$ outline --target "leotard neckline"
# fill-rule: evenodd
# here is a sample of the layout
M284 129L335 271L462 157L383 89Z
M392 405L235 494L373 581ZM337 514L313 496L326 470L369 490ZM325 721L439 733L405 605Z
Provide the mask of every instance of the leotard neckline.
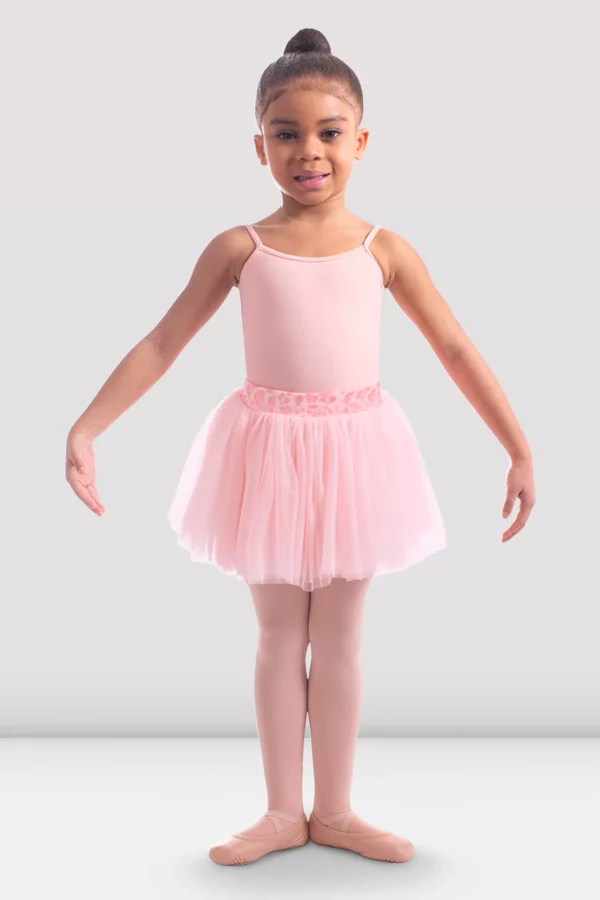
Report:
M380 227L378 224L374 225L360 245L347 251L327 256L300 256L278 251L263 244L261 239L252 225L247 224L246 227L254 238L256 245L256 249L281 257L294 260L314 262L315 261L326 261L343 257L364 249L371 255L368 247L376 232Z

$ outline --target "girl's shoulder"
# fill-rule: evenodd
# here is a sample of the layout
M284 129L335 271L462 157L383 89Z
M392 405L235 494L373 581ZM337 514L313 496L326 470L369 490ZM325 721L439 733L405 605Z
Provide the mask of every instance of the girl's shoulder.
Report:
M234 226L222 232L220 236L222 240L224 251L227 255L229 265L234 285L239 287L239 282L242 269L256 248L256 241L251 234L250 229L244 224Z
M233 285L237 286L241 269L253 250L255 243L246 225L237 225L225 229L217 233L209 240L202 253L201 257L208 257L214 269L221 271L225 270L230 273Z
M423 261L413 246L401 235L389 228L380 227L371 242L370 250L377 258L384 274L384 283L386 288L390 288L393 281L403 275L410 278L411 274L416 275L424 266Z

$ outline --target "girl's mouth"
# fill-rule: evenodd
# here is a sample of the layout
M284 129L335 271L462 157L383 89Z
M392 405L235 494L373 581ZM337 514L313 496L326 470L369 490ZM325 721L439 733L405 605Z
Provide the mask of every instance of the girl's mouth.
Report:
M296 176L294 177L298 184L305 188L316 187L320 186L327 178L329 173L317 176L310 176L306 177L300 176Z

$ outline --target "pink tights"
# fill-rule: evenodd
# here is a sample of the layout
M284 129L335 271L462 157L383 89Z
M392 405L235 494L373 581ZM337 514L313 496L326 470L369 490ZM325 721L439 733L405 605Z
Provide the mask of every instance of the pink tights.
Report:
M348 580L336 578L328 585L310 592L289 584L249 584L259 626L254 688L256 717L267 790L268 809L300 817L304 814L302 791L302 765L307 712L309 718L315 783L314 812L319 818L350 809L351 786L362 699L361 637L365 599L371 579ZM244 832L256 834L273 834L273 824L264 815ZM377 830L354 815L352 831ZM311 665L308 679L306 672L306 655L309 642L311 646ZM290 820L280 819L282 827L290 827Z

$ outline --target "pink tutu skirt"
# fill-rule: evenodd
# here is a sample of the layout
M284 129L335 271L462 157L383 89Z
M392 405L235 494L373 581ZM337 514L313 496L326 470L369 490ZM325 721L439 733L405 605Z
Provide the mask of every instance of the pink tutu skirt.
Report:
M377 383L355 391L292 392L259 386L248 381L224 398L202 424L187 455L167 517L178 536L178 545L188 550L192 561L209 563L249 583L290 583L309 591L327 585L333 578L358 579L404 569L447 546L444 522L412 427L398 402Z

